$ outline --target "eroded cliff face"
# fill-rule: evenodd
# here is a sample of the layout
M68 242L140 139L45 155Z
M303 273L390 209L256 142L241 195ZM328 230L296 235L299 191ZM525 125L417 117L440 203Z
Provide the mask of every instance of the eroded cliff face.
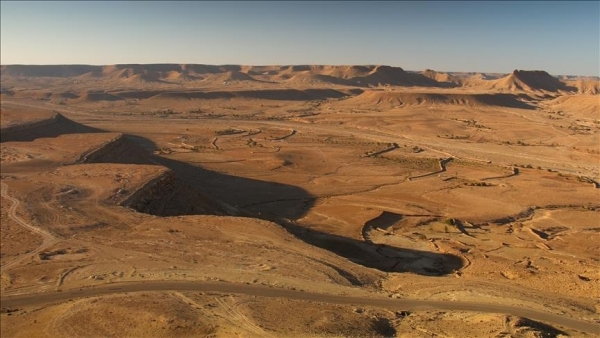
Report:
M140 212L158 216L199 215L231 215L237 213L229 207L218 202L210 199L191 189L171 171L167 171L149 181L139 189L130 195L126 200L121 203L122 206L133 209Z
M77 162L80 163L112 163L135 164L153 164L147 152L129 139L125 135L119 134L119 135L103 144L99 147L85 154L81 155Z

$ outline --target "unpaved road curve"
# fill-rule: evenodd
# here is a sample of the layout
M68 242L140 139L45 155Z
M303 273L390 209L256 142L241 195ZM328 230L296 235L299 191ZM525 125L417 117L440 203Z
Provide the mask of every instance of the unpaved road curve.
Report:
M39 252L49 247L57 242L58 240L55 236L26 222L16 215L16 211L20 203L18 200L8 195L8 186L4 183L0 181L1 191L0 189L2 198L5 198L11 202L12 204L8 212L8 217L15 221L19 225L32 232L39 235L43 237L43 243L37 248L33 251L19 257L5 264L1 267L3 271L17 264L26 258Z
M60 302L83 297L90 297L131 292L152 291L183 291L210 292L298 300L345 305L369 306L400 310L430 310L469 311L506 314L523 317L547 323L551 325L557 325L593 334L600 334L600 324L567 317L555 314L529 309L523 307L481 303L426 300L394 299L375 296L371 298L324 294L283 289L268 286L201 281L195 282L148 281L143 282L114 283L80 289L4 297L0 299L2 308L14 308Z
M41 236L45 239L55 239L55 237L43 230L29 224L24 221L16 215L16 210L20 203L18 200L8 195L8 186L4 183L0 181L0 185L1 189L0 191L2 197L7 199L12 202L11 206L8 213L9 218L13 219L16 222L23 227Z
M461 158L486 162L490 155L499 155L507 158L518 159L529 162L532 158L547 163L544 165L560 172L573 173L577 173L580 171L587 176L596 177L597 173L592 171L584 170L577 168L572 164L570 169L564 166L559 166L553 158L538 155L501 151L494 151L479 149L457 143L452 143L452 148L448 148L448 144L438 142L434 140L416 140L404 134L394 134L389 132L379 131L345 126L342 128L335 128L336 132L354 136L360 138L368 138L380 142L397 142L400 140L407 140L431 151L443 154L448 157ZM237 123L249 125L257 125L257 129L265 125L271 125L300 130L309 130L313 132L322 132L329 133L332 131L331 127L292 121L253 121L241 119L236 119L214 120L213 118L212 123L221 123L226 124ZM28 104L23 102L3 101L1 105L12 105L57 111L64 114L69 114L88 117L93 119L85 123L101 121L102 123L108 121L92 113L84 112L78 107L70 107L66 109L60 106L47 103L43 105ZM454 149L471 154L479 154L482 159L478 159L471 156L458 156L452 153ZM188 124L192 120L179 118L170 118L168 122L178 122ZM513 161L504 160L504 162L512 163Z

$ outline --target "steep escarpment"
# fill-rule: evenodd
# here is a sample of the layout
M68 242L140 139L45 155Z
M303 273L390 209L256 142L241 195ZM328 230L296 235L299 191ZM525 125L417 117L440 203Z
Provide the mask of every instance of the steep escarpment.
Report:
M520 100L519 96L511 94L448 94L426 93L412 93L388 91L366 91L361 94L346 100L343 102L361 105L385 105L405 107L425 104L428 105L456 105L477 107L480 106L496 106L517 108L532 109L533 107L526 103Z
M576 91L576 88L568 86L557 78L544 71L534 71L516 70L507 76L492 82L488 87L492 89L507 91L547 92L572 91Z
M0 138L1 142L20 141L31 141L39 138L48 137L55 137L64 134L91 133L100 132L100 130L80 124L65 117L59 113L55 113L51 118L24 123L11 125L4 127L0 130Z
M376 67L365 76L360 76L349 79L349 81L361 86L383 86L387 85L400 86L411 86L434 87L440 86L440 83L421 74L415 73L410 73L405 71L399 67L381 66Z
M99 146L81 155L79 159L75 162L80 163L113 163L136 164L153 164L148 153L137 144L129 139L126 135L118 134L118 135Z
M454 86L459 83L460 83L460 79L453 76L447 73L442 72L438 72L430 69L427 69L420 73L426 77L435 81L439 82L440 84L444 84L449 87Z
M197 190L191 188L186 182L186 177L179 177L169 169L163 166L164 172L148 181L128 196L120 205L145 213L160 216L191 215L204 214L217 215L236 214L234 209L207 197ZM121 134L117 135L99 146L81 155L75 163L103 163L126 164L134 167L138 165L161 165L153 160L152 156L129 136Z
M191 189L171 171L169 170L152 179L130 195L121 205L125 207L133 209L139 212L160 216L193 215L226 215L232 212L226 212L226 207L217 202L209 199Z

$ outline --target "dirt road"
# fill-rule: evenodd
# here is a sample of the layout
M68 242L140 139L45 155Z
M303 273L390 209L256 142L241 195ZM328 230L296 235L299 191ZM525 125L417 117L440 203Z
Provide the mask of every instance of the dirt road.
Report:
M336 127L334 132L353 136L362 139L368 139L378 142L406 142L412 145L417 145L427 150L457 159L463 158L475 161L488 162L490 156L500 156L504 159L495 162L507 164L514 163L514 158L528 164L533 159L544 162L544 166L563 173L582 173L587 176L597 177L596 172L575 168L572 164L570 169L564 164L556 163L555 158L527 153L517 153L513 151L502 151L477 148L467 144L453 142L451 149L446 142L440 142L434 139L422 139L416 140L409 135L387 131L375 130L368 128L345 125L341 127ZM297 131L305 130L315 133L332 133L332 128L328 126L291 121L270 121L266 120L254 121L243 119L228 118L224 120L211 119L211 123L218 124L224 124L239 123L247 125L254 125L258 128L270 125ZM76 107L66 109L66 108L48 103L37 105L5 100L1 105L8 105L37 108L60 112L68 117L73 115L90 119L80 122L88 125L97 121L106 122L106 119L99 118L96 114L83 111ZM172 117L168 119L172 123L190 123L191 119L185 119ZM470 154L471 156L457 155L455 151ZM119 120L123 122L134 119L130 117Z
M209 282L205 281L189 282L150 281L146 282L114 283L80 289L72 290L5 297L1 297L1 307L6 308L18 308L26 306L39 305L66 301L77 298L98 296L112 294L147 291L189 291L222 293L274 298L282 298L345 305L382 307L394 310L431 310L470 311L507 314L524 317L554 325L562 326L592 334L600 334L600 324L567 317L560 315L529 309L523 307L469 302L398 299L384 298L378 295L371 298L324 294L283 289L260 285L236 284L220 282Z
M8 195L8 187L4 182L0 182L2 198L9 200L12 204L8 212L8 217L24 228L43 237L43 243L33 251L19 257L1 266L2 271L3 271L17 264L28 257L36 254L56 243L58 240L55 236L22 220L16 213L16 211L20 203L18 200Z

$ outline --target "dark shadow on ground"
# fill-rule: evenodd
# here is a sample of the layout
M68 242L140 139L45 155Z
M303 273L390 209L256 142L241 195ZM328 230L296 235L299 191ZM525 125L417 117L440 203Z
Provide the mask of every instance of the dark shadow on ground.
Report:
M186 203L203 203L207 200L216 201L224 207L220 208L221 213L264 219L280 224L289 232L305 242L324 249L364 266L388 272L410 272L423 275L442 275L450 273L463 267L463 262L460 257L449 254L398 248L387 245L370 243L363 241L308 229L295 222L303 216L315 205L316 198L305 190L295 186L229 175L209 170L183 162L152 154L155 146L152 141L138 136L126 135L128 139L145 149L148 159L148 163L163 165L171 170L187 191L193 191L201 197L197 200L191 199ZM177 208L173 206L162 210L184 210L180 213L156 214L160 216L190 215L193 208ZM175 203L182 203L180 198Z
M57 113L54 117L50 119L6 127L1 129L0 136L0 142L7 142L16 141L25 142L32 141L39 138L56 137L65 134L96 133L105 132L105 131L95 128L83 125L67 118Z
M365 223L365 227L374 228L374 229L378 228L386 230L391 226L395 224L403 219L403 216L404 215L386 211L383 211L379 216L370 220Z

